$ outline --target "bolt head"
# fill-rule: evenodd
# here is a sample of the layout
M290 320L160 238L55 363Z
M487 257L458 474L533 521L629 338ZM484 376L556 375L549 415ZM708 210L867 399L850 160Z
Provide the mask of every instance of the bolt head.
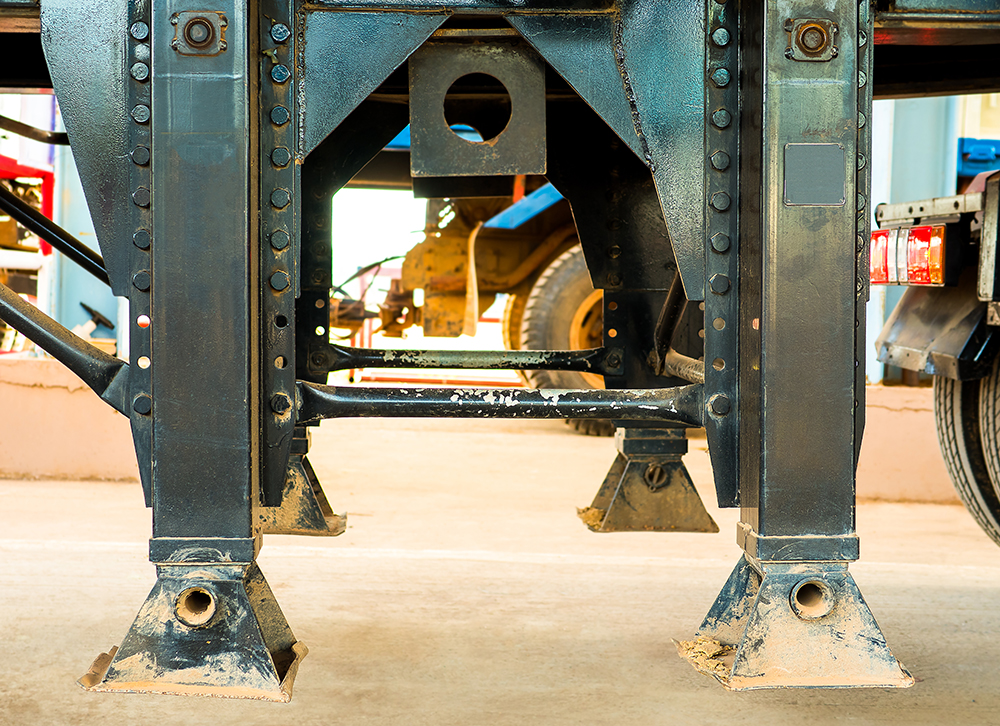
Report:
M710 398L710 406L713 413L720 416L725 416L731 411L731 403L729 398L723 394L716 394Z
M314 352L311 356L311 361L314 367L323 367L326 363L326 356L321 352Z
M731 78L731 74L726 68L717 68L711 75L711 80L717 87L722 88L729 85Z
M280 188L275 190L271 193L270 199L272 206L278 209L283 209L289 205L291 200L290 194L287 189Z
M271 71L271 77L274 82L281 84L286 82L291 77L291 73L287 66L279 64L273 67Z
M730 164L730 158L728 154L722 151L717 151L711 155L711 165L717 170L722 171L727 169Z
M276 106L271 110L270 117L273 124L280 126L289 122L290 118L290 112L285 106Z
M276 23L272 25L270 33L272 39L277 43L283 43L289 39L291 32L288 26L282 23Z
M133 235L133 242L137 248L145 250L149 248L151 243L151 237L149 232L144 229L139 229Z
M130 155L133 162L140 166L146 166L149 162L151 157L149 148L141 145L134 148Z
M730 280L727 275L719 274L715 274L710 279L710 285L712 292L722 295L728 292L731 286Z
M716 210L721 212L729 209L731 202L731 200L728 194L724 192L717 192L711 196L711 206Z
M622 285L622 278L620 274L616 273L610 273L607 277L607 281L610 286L616 287Z
M151 276L148 270L140 270L133 275L132 281L135 288L144 292L149 290L151 286Z
M712 42L719 47L724 47L729 44L731 37L729 31L725 28L719 27L711 34Z
M725 109L719 109L712 113L712 123L718 128L725 128L730 125L732 118L730 112Z
M281 168L287 167L291 160L291 153L286 147L276 147L271 153L271 161L276 167Z
M612 353L607 357L606 362L608 367L613 369L619 367L622 363L620 355Z
M283 271L277 271L272 274L269 281L272 288L279 292L287 289L290 284L290 279L288 274Z
M144 22L135 22L130 28L130 33L133 39L140 41L145 40L149 35L149 26Z
M283 414L290 410L291 406L291 402L288 396L283 393L278 393L273 395L270 402L271 408L274 413Z
M130 73L133 78L138 81L146 81L149 76L149 68L147 64L141 62L131 65Z
M730 247L730 238L726 235L722 233L717 233L711 237L711 242L713 250L718 253L724 253L728 251Z
M613 245L609 247L607 253L609 257L613 259L617 259L621 254L621 247L617 245Z
M150 120L151 113L148 106L140 104L134 107L131 112L131 116L137 123L144 124Z
M151 197L150 190L145 187L140 187L134 191L132 195L133 200L136 205L142 208L149 208L151 201Z
M275 230L270 237L270 245L276 250L283 250L289 245L290 239L289 234L283 230Z
M147 394L138 394L133 398L132 407L135 412L141 415L146 415L150 414L152 407L152 402L151 397Z

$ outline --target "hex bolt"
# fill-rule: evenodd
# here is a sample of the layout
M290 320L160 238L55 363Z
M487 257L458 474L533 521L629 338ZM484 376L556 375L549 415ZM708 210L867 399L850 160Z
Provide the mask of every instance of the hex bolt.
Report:
M643 476L648 488L652 491L656 491L664 487L667 482L667 474L664 468L660 465L651 463L646 469Z
M151 237L149 232L144 229L139 229L133 235L133 243L137 248L145 250L149 249L151 242Z
M145 292L149 290L151 286L151 276L148 270L140 270L133 275L132 281L135 288L141 291Z
M283 43L289 39L291 32L288 26L282 23L276 23L272 25L270 32L271 38L277 43Z
M291 407L291 402L288 396L283 393L275 393L270 400L270 405L273 412L280 415L289 411Z
M719 88L727 87L730 82L731 78L730 72L724 68L717 68L711 75L711 79L715 86Z
M606 363L609 369L617 369L621 365L622 361L620 355L616 353L610 353L606 359Z
M724 253L728 251L730 247L730 238L725 234L721 233L717 233L711 237L711 244L714 251L718 253Z
M724 47L729 44L731 37L729 31L725 28L719 27L711 35L712 42L719 47Z
M731 202L731 200L728 194L724 192L717 192L711 196L711 206L716 210L721 212L729 209Z
M710 400L710 406L713 413L719 416L725 416L731 411L731 403L728 397L723 394L714 394Z
M726 128L730 125L732 118L730 112L725 109L717 109L711 116L712 123L718 128Z
M141 82L147 80L149 76L149 68L147 64L139 62L132 65L130 72L131 76L136 80Z
M312 353L310 360L314 367L321 368L326 365L326 357L324 353L316 351L317 352Z
M607 277L607 281L610 286L615 287L622 285L622 278L620 274L616 273L610 273Z
M130 28L130 33L134 40L142 41L149 37L149 26L144 22L134 22Z
M612 259L617 259L621 254L621 247L617 245L613 245L608 248L607 255Z
M270 245L276 250L284 250L289 244L290 238L287 232L283 230L275 230L270 237Z
M151 197L150 190L145 187L139 187L133 192L132 197L133 200L136 205L142 208L149 208L151 201Z
M280 105L273 108L270 113L270 120L276 125L281 126L289 122L290 118L290 111L285 107Z
M132 405L133 411L142 415L147 415L151 412L152 406L152 398L147 394L138 394L133 398Z
M149 162L151 157L149 148L140 144L134 148L130 155L131 158L134 163L140 166L146 166Z
M151 113L148 106L140 104L134 107L131 112L131 116L137 123L144 124L150 120Z
M274 82L281 84L286 82L291 77L291 73L287 66L280 64L274 66L271 71L271 77Z
M271 287L278 292L285 290L289 287L290 282L288 274L283 271L276 271L271 276L269 280Z
M271 153L271 161L276 167L281 168L287 167L291 160L291 153L286 147L276 147Z
M711 155L711 164L716 170L723 171L729 167L730 163L730 158L728 154L722 151L717 151Z
M277 209L283 209L289 205L291 200L290 194L287 189L280 188L273 191L270 196L270 201L273 207Z
M712 292L722 295L728 292L731 286L730 279L725 275L716 273L710 279L710 285Z

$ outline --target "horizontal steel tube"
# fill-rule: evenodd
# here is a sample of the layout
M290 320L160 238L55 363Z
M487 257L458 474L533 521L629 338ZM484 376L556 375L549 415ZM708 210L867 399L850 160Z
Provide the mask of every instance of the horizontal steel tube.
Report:
M438 369L442 368L512 370L558 370L588 372L599 374L620 374L622 356L620 351L612 351L602 348L568 351L423 351L358 348L345 346L331 345L326 352L328 371L369 368L395 368ZM608 365L609 358L618 365Z
M589 390L557 390L413 388L373 388L324 386L300 381L298 387L300 397L298 419L300 423L330 418L357 417L397 417L516 418L614 418L635 421L677 421L693 426L702 426L704 407L703 385L696 385L661 389Z
M23 137L43 143L58 145L69 145L68 135L64 132L57 132L39 129L10 118L4 116L0 116L0 129Z
M26 228L61 252L99 280L106 284L110 284L103 258L46 217L5 188L0 185L0 209Z

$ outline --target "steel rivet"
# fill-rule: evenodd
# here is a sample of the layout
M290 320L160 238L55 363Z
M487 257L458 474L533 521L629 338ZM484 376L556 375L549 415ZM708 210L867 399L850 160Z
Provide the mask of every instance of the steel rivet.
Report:
M290 37L291 32L288 26L282 23L276 23L272 25L270 32L271 38L278 43L283 43Z
M725 416L731 411L731 402L727 396L723 394L714 394L710 400L710 406L713 413L720 416Z
M711 165L717 170L722 171L727 169L730 164L730 158L728 154L722 151L718 151L711 155Z
M712 115L712 123L719 128L725 128L730 125L732 118L730 113L725 109L717 109Z
M272 274L269 281L272 288L277 291L282 291L288 288L290 283L289 277L287 273L283 271L277 271Z
M148 270L141 270L133 275L132 281L134 286L139 290L144 292L149 290L151 285L151 276Z
M130 28L130 33L133 38L140 41L145 40L149 35L149 26L144 22L134 22Z
M731 38L728 30L721 27L715 30L712 34L711 37L714 44L719 47L725 47L729 43Z
M150 160L150 151L148 147L140 145L134 148L130 155L131 158L134 163L140 166L144 166L148 164Z
M280 168L286 167L291 162L291 155L289 150L284 147L276 147L271 153L271 160L274 165Z
M711 79L716 86L720 88L725 87L729 84L731 77L730 72L724 68L717 68L711 75Z
M150 233L146 230L140 229L133 234L133 244L140 249L146 250L150 247L151 241Z
M142 124L147 123L150 119L151 114L148 106L140 104L134 107L131 112L132 118L138 123Z
M725 253L730 247L730 238L726 235L722 233L717 233L711 237L712 249L718 253Z
M147 394L138 394L133 398L132 407L135 412L143 415L147 415L151 412L152 406L152 398Z
M710 279L710 286L713 293L720 294L724 294L729 291L731 285L730 280L726 275L720 274L715 274Z
M271 408L274 413L281 414L285 413L291 409L291 402L288 396L283 393L278 393L273 395L270 401Z
M151 198L150 190L145 187L140 187L134 191L132 195L133 200L136 205L143 208L147 208L150 206Z
M131 76L136 80L141 82L147 80L149 76L149 68L145 63L139 62L132 65L130 72Z
M290 238L287 232L283 230L275 230L270 237L270 245L276 250L282 250L286 248L290 242Z
M290 194L286 189L280 188L273 191L270 196L270 201L273 206L278 209L283 209L289 205L291 200Z
M728 194L724 192L717 192L711 196L711 206L718 211L726 211L730 206L731 200Z
M290 114L287 108L283 106L275 106L270 113L271 122L280 126L286 124L290 119Z
M273 81L280 84L286 82L291 77L291 73L287 66L280 64L273 67L271 71L271 77Z

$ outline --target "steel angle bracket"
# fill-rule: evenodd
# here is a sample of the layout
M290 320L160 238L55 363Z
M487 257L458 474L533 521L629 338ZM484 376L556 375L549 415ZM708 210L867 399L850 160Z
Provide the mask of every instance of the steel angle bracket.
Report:
M681 459L682 454L687 451L687 443L683 429L620 429L616 430L617 457L590 507L578 509L578 514L592 532L650 531L719 532L718 526L706 510Z
M728 689L736 691L786 687L829 688L864 687L879 688L912 686L915 680L893 656L878 625L848 570L847 562L760 562L744 556L738 563L698 631L695 640L678 644L678 651L701 672L714 677Z
M305 456L292 453L289 464L280 507L262 507L257 511L262 533L315 536L338 536L346 530L347 516L335 514L311 465Z
M223 565L159 565L157 581L138 614L121 646L99 656L78 683L88 691L191 695L289 702L298 666L309 650L295 639L265 579L255 563Z

